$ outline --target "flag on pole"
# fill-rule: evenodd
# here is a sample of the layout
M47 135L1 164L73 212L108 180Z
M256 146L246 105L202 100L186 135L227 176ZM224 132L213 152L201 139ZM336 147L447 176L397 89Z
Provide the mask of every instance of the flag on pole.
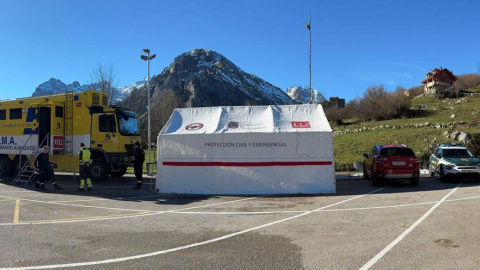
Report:
M306 25L306 27L309 31L310 29L310 22L307 22Z

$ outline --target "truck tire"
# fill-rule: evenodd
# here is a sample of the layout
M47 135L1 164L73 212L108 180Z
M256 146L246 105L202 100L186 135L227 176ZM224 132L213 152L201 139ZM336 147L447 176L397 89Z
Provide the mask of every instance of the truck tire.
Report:
M121 177L125 174L128 168L127 166L122 166L120 170L121 171L115 172L111 172L111 175L114 177L120 178Z
M27 159L26 157L22 155L23 156L16 156L14 160L13 161L13 171L16 176L20 171L21 169L27 161ZM21 160L21 164L20 165L19 160Z
M93 160L92 164L90 166L91 179L94 181L105 181L108 175L108 169L107 164L105 160L101 158L98 158Z
M0 157L0 174L6 176L11 175L13 171L13 165L11 161L8 157L8 156L3 155L1 156Z

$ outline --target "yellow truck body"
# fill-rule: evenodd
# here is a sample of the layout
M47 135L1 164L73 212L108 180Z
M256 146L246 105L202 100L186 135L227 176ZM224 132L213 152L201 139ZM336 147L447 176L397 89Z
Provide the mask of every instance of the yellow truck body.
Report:
M133 143L140 140L136 113L127 108L108 105L108 96L105 92L88 90L83 92L76 93L72 92L47 96L23 98L12 100L0 101L0 173L6 175L18 172L22 165L26 160L35 156L47 144L50 148L51 161L58 163L58 170L65 171L76 171L79 165L78 156L80 143L84 143L91 150L93 162L91 167L93 180L103 180L109 176L122 176L133 161Z

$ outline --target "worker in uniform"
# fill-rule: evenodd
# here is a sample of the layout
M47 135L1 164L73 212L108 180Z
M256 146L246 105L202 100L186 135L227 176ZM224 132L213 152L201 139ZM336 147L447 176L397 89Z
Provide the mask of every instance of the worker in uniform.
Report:
M134 165L134 172L137 180L137 184L135 188L137 190L141 188L142 186L143 162L144 164L145 158L145 152L141 149L140 144L138 141L134 143L134 148L135 158L133 163Z
M35 159L34 164L37 169L37 173L39 174L39 178L36 183L35 187L42 190L46 190L45 186L45 182L49 180L52 181L52 184L55 190L61 190L63 189L56 184L54 177L54 172L53 168L57 165L54 163L49 161L49 146L44 146L42 153L38 154Z
M85 189L85 181L87 185L87 191L93 190L92 189L92 183L90 177L90 166L92 162L91 158L91 154L90 150L86 148L84 143L81 143L80 145L79 160L80 164L79 168L80 180L80 186L78 190L80 191L84 191Z

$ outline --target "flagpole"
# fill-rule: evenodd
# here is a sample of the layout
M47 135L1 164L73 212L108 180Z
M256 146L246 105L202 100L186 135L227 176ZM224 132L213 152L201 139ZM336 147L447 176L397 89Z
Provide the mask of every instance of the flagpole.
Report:
M311 13L309 13L309 104L313 103L312 96L311 78Z

